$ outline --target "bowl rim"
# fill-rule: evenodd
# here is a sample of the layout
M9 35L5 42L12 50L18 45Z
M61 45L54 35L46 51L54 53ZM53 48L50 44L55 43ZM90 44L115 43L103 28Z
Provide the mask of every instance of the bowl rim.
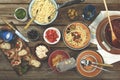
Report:
M63 41L67 47L73 50L81 50L85 48L90 44L91 36L91 32L87 24L81 21L76 21L74 22L73 22L67 25L63 30L63 36L62 34L63 38ZM74 48L70 46L66 43L64 35L66 30L70 25L74 24L75 23L81 23L86 26L86 27L89 31L90 35L90 38L87 44L84 46L80 48Z
M30 39L28 40L35 41L39 40L40 36L40 34L38 30L36 29L31 29L27 31L27 37ZM34 39L33 39L29 37L29 32L31 32L33 30L37 32L37 37Z
M56 11L56 13L53 19L49 22L45 24L46 23L41 23L36 20L33 21L39 25L44 25L42 26L50 24L54 21L55 21L56 17L57 19L58 11ZM32 5L34 4L35 0L32 0L29 5L28 10L29 17L32 18L32 12L31 14ZM51 1L55 6L57 10L58 8L58 6L55 0L51 0Z
M16 37L16 36L15 32L5 26L6 27L2 27L1 26L0 31L5 30L11 33L12 33L13 40L12 38L10 41L8 40L4 41L1 37L0 40L2 40L2 42L10 42L9 43L13 42ZM1 42L0 41L0 43L1 43Z
M98 52L96 51L88 49L81 52L80 52L79 55L77 56L77 58L76 58L76 65L79 62L79 58L81 55L86 54L86 52L93 52L92 54L91 53L87 55L92 55L93 57L94 55L99 56L100 59L98 59L96 57L97 61L101 59L103 64L104 63L104 60L101 54ZM77 72L80 74L86 77L90 78L98 76L102 72L102 70L99 70L98 68L99 72L95 75L94 76L86 76L86 75L83 75L83 73L80 73L80 70L78 70L78 66L76 66ZM93 72L96 71L94 70ZM95 54L93 55L93 54ZM81 68L81 66L80 67ZM81 60L81 59L80 59ZM80 64L81 65L81 64ZM97 69L97 68L96 68ZM92 72L91 72L92 73Z
M69 53L64 50L58 50L60 49L56 50L55 50L52 52L51 53L48 59L48 64L50 68L56 72L60 72L55 68L53 67L51 63L53 63L51 61L52 57L55 53L55 52L59 51L64 52L64 53L69 60L70 56ZM56 54L58 54L57 52ZM62 52L62 54L63 54L63 53Z
M14 15L15 19L19 20L17 21L23 21L21 22L27 21L28 17L28 13L26 8L22 7L19 7L14 10ZM15 12L19 9L23 9L26 13L26 16L22 19L18 19L16 15L15 16Z
M100 34L101 36L101 31L102 29L105 25L108 19L106 18L108 17L105 18L101 21L97 27L96 32L96 39L98 42L98 43L102 49L103 49L111 54L119 55L120 53L120 49L112 48L114 47L110 48L110 50L106 50L108 49L101 43L104 41L101 37ZM118 15L112 15L110 16L111 20L118 18L120 18L120 16Z
M119 51L119 48L117 48L111 45L107 40L105 35L105 31L107 27L108 24L109 26L109 22L108 21L102 29L103 33L103 37L102 35L102 31L101 34L101 38L103 38L103 39L107 44L110 48L113 48L117 50L118 49ZM119 19L120 21L120 17L113 19L110 21L118 20Z
M81 58L80 61L83 59L90 57L94 59L96 63L97 61L97 60L93 55L87 54L87 55ZM83 71L89 73L94 72L96 68L93 67L93 69L89 71L85 70L84 68L80 66ZM82 53L82 52L81 51L81 53ZM81 64L80 63L80 65L81 65Z
M43 34L43 39L49 44L56 44L60 41L61 35L61 34L58 28L52 27L50 27L46 29L45 30ZM47 31L50 30L51 29L55 30L58 36L57 41L56 41L52 43L48 41L45 37Z
M41 60L45 60L49 57L50 53L50 48L47 44L43 42L41 42L37 43L34 47L34 53L33 54L37 59L43 61ZM48 57L40 58L38 57L36 51L36 47L40 46L41 45L45 46L48 50L48 52L46 52L47 56Z

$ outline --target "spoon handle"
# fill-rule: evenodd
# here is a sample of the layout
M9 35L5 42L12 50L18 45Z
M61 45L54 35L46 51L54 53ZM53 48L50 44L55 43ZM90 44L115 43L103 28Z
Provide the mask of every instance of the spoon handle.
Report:
M92 64L96 64L96 65L109 67L113 67L114 66L110 64L106 64L100 63L92 62Z
M107 64L97 63L97 65L109 67L113 67L113 65L109 64Z
M107 72L112 72L108 70L101 67L96 66L94 65L90 65L96 68Z
M112 43L115 39L116 41L116 36L113 30L113 28L110 17L108 10L107 4L106 1L107 0L103 0L104 4L107 14L108 21L110 26L111 32L112 37L111 35L112 39ZM115 44L114 42L113 44Z
M24 28L26 30L34 20L35 18L34 17L31 19L30 20L26 25Z
M24 28L26 30L35 19L37 15L38 11L37 9L36 14L36 15L31 18Z
M7 21L5 18L1 18L11 29L16 30L12 25L8 22Z

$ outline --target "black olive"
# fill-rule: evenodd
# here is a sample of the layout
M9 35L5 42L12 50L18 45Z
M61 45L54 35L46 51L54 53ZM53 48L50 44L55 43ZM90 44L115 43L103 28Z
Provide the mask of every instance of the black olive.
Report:
M39 36L39 35L38 31L34 30L30 30L32 31L28 31L27 36L28 34L28 38L33 40L34 39L38 38Z

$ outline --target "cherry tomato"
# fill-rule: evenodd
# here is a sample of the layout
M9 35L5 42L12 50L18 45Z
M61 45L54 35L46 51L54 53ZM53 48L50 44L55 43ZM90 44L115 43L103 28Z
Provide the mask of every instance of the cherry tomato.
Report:
M56 31L52 29L51 29L46 32L46 36L45 36L49 42L53 42L57 41L58 35Z

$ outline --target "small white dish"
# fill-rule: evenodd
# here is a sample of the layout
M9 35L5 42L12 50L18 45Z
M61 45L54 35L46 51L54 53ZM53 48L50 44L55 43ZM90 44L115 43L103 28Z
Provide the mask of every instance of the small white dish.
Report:
M48 28L44 31L43 36L44 40L49 44L54 44L58 43L61 37L61 33L60 32L57 28L53 27L49 27L51 28ZM59 36L55 39L57 40L53 42L51 42L46 38L47 34L45 33L49 30L53 30L57 32L55 33ZM50 38L52 38L51 36Z
M15 9L14 16L18 21L23 21L21 22L27 21L28 18L27 11L26 9L22 7L19 7ZM25 17L21 19L19 19L16 15L16 11L20 10L21 9L25 11Z

